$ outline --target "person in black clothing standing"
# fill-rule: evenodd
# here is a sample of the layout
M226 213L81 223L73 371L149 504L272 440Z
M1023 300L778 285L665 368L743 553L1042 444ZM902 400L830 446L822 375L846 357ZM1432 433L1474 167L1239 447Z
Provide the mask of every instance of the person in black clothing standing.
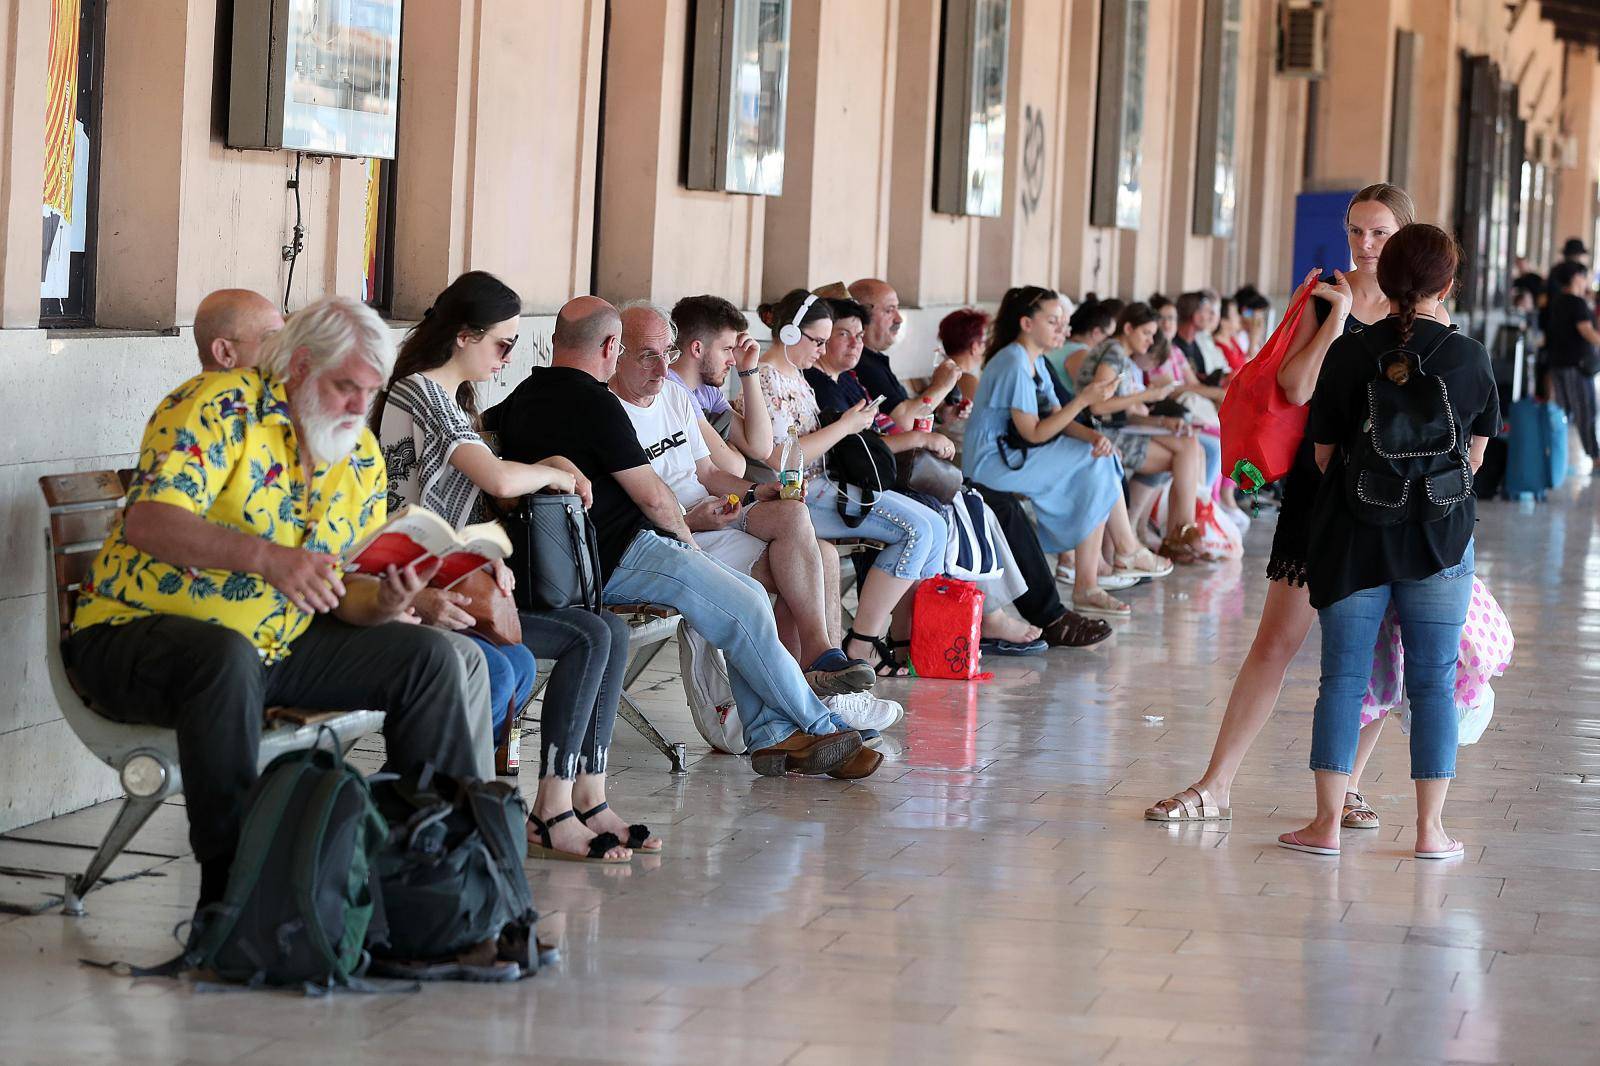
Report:
M1552 270L1550 280L1553 290L1548 308L1548 326L1546 332L1546 357L1548 368L1548 385L1551 398L1565 410L1578 432L1582 446L1592 465L1600 465L1600 445L1597 441L1595 373L1600 372L1600 331L1596 328L1594 311L1590 303L1590 271L1583 263L1568 260L1559 264Z
M1307 434L1324 475L1318 488L1308 548L1310 603L1318 612L1322 630L1321 683L1314 714L1310 764L1316 779L1317 816L1309 825L1277 838L1285 848L1319 855L1338 856L1340 825L1379 628L1393 604L1404 647L1405 688L1411 711L1410 751L1417 804L1415 857L1423 860L1461 857L1464 847L1445 832L1441 817L1450 779L1454 777L1459 721L1454 694L1460 640L1473 591L1476 500L1467 471L1480 468L1488 441L1499 429L1498 394L1484 346L1455 332L1440 304L1453 285L1461 253L1452 237L1434 225L1403 226L1385 245L1377 269L1378 284L1391 298L1391 315L1364 330L1335 339L1325 359L1311 402ZM1437 453L1422 474L1409 462Z

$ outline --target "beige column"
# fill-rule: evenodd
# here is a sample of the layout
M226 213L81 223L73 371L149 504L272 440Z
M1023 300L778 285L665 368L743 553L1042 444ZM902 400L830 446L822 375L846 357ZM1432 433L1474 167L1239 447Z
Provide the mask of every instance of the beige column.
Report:
M38 326L40 305L40 266L42 254L43 137L47 52L42 43L49 38L49 10L44 4L10 4L0 7L0 45L6 66L0 73L0 197L0 232L5 242L0 257L0 328L26 328Z
M1318 87L1311 184L1322 189L1355 189L1387 178L1389 166L1395 37L1402 0L1360 0L1327 5L1327 74Z
M895 59L894 109L892 122L888 248L888 276L905 306L937 306L976 300L980 227L977 219L935 213L932 208L933 164L940 39L940 0L900 0Z
M1166 183L1163 233L1167 243L1159 258L1156 286L1174 300L1178 293L1212 284L1209 260L1211 239L1194 236L1193 229L1197 160L1202 48L1205 33L1204 0L1172 0L1151 23L1170 25L1169 62L1161 64L1167 80L1161 95L1167 101L1165 133L1158 142L1154 161Z
M1460 122L1459 109L1461 60L1458 52L1460 27L1445 4L1416 3L1412 6L1409 28L1419 35L1419 55L1414 77L1414 89L1417 94L1408 190L1417 205L1419 218L1453 228L1456 172L1456 145Z
M96 324L113 328L154 329L176 326L183 202L184 112L190 56L187 0L151 0L137 5L108 3L103 83L118 89L101 94L100 181L96 257Z
M1240 136L1240 171L1245 184L1236 221L1236 239L1239 249L1239 283L1250 282L1268 294L1286 291L1290 283L1295 196L1300 192L1304 149L1307 90L1305 81L1278 77L1275 72L1277 40L1276 0L1251 0L1242 46L1252 57L1249 136Z
M622 18L614 6L606 61L607 89L601 140L596 293L612 301L646 297L668 304L685 295L714 292L748 308L761 298L765 197L689 190L680 181L689 0L629 0Z
M471 145L477 3L472 0L433 0L405 5L403 14L401 77L403 104L399 115L397 188L395 199L394 315L399 318L419 318L437 293L464 268L467 250L467 212L468 162Z
M792 5L783 194L768 201L765 211L763 290L771 298L793 289L887 272L890 146L893 142L896 29L900 0L818 0Z
M1562 110L1562 127L1567 139L1558 170L1555 244L1577 235L1593 248L1595 237L1596 182L1600 167L1600 64L1600 53L1592 46L1577 47L1569 44L1566 49L1565 93Z

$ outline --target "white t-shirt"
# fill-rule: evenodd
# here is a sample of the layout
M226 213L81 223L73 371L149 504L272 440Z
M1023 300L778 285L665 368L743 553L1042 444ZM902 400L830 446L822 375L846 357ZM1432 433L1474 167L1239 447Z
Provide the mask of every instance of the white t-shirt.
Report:
M655 471L670 488L682 506L690 507L711 495L697 478L696 463L710 454L698 425L699 412L689 391L669 383L647 408L621 400L621 405L633 423L638 439Z

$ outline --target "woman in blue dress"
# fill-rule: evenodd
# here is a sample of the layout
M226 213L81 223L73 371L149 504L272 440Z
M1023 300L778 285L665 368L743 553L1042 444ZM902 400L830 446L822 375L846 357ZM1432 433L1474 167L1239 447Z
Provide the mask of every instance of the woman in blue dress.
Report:
M1060 297L1050 289L1029 285L1007 291L997 312L966 436L963 458L964 473L979 485L1028 497L1033 502L1041 545L1049 553L1075 552L1073 608L1081 613L1126 618L1131 609L1099 587L1100 558L1108 518L1122 497L1123 467L1110 440L1076 419L1088 406L1113 396L1117 381L1092 383L1062 408L1039 358L1057 342L1066 315ZM1118 570L1166 572L1164 566L1126 530L1112 530Z

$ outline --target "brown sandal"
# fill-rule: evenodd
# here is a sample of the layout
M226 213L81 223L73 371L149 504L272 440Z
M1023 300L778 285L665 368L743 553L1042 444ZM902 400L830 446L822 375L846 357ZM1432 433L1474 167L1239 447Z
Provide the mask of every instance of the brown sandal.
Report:
M1193 543L1202 534L1197 526L1190 524L1179 528L1176 532L1170 533L1163 539L1157 553L1181 565L1192 565L1201 562L1203 557Z
M1112 635L1112 627L1102 619L1092 619L1067 609L1062 615L1043 628L1042 637L1052 647L1088 647L1103 641Z

